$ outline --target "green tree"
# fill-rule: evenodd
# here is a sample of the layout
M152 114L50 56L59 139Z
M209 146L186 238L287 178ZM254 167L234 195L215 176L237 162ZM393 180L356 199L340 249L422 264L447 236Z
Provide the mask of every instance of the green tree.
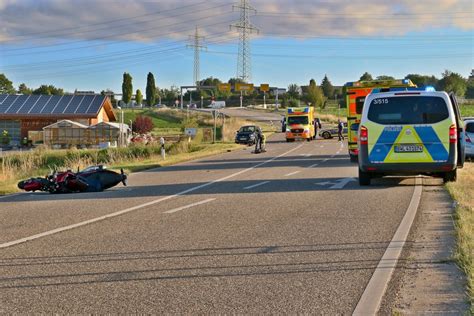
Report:
M450 92L455 92L456 96L463 97L465 96L467 88L467 80L457 73L452 72L448 70L444 70L446 71L442 73L442 79L438 83L437 90L445 91Z
M367 72L365 72L360 78L359 80L362 81L369 81L373 80L373 78L371 74Z
M136 92L135 100L138 105L141 105L143 102L143 97L142 93L140 89L137 89Z
M154 106L156 102L157 92L157 87L156 87L154 75L150 72L149 72L147 76L146 96L146 99L148 106Z
M33 90L32 94L39 95L64 95L64 93L63 89L59 88L54 87L56 86L50 85L41 85L41 86L34 90Z
M468 82L467 83L467 87L465 95L465 97L470 99L474 99L474 78L469 78Z
M132 97L133 89L132 78L130 74L125 72L123 75L122 92L122 101L126 103L126 104L130 103Z
M301 90L300 86L299 86L296 84L290 84L288 87L287 93L289 97L294 99L298 99L300 98Z
M322 90L321 87L318 87L314 79L311 79L308 88L307 96L307 100L311 105L312 106L316 108L316 107L323 108L323 107L325 103L326 99Z
M321 86L321 88L326 98L333 98L334 96L334 87L329 80L326 74L322 81Z
M415 84L419 87L428 86L437 86L438 84L439 79L434 76L429 76L417 74L408 74L405 78L405 79L409 79Z
M1 74L0 75L0 94L13 94L16 92L13 86L13 84L3 73Z
M33 91L32 89L27 87L25 83L21 83L18 88L18 93L26 95L30 95L34 92Z
M391 76L385 75L379 75L381 76L377 76L376 79L377 80L395 80L395 78Z
M235 85L235 83L244 83L244 81L240 78L230 78L228 81L228 83L232 84L230 85Z

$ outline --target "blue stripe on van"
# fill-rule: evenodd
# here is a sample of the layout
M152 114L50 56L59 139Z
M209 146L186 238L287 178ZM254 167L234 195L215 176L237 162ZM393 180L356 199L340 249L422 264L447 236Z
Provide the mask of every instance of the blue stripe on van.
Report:
M390 151L392 146L399 135L402 129L397 127L386 127L378 139L371 152L370 151L369 160L373 163L379 163L383 162Z
M441 161L443 162L448 160L449 156L448 152L443 145L441 141L432 127L433 126L414 126L415 130L426 148L430 154L434 161L440 162Z

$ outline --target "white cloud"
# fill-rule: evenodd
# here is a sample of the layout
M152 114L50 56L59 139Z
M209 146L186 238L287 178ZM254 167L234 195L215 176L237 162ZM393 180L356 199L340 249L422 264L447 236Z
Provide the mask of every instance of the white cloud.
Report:
M195 25L199 26L203 34L208 36L210 41L220 42L229 36L229 24L239 18L238 12L232 12L232 2L227 0L195 1L156 0L149 1L109 0L104 1L82 0L0 0L0 42L22 41L39 43L54 40L90 40L97 39L152 42L162 38L185 39L192 33ZM269 35L294 37L335 36L402 35L412 31L431 30L446 27L470 30L474 28L473 5L472 0L390 0L359 0L343 1L311 0L289 1L285 0L263 1L256 0L251 3L258 11L258 15L250 17L252 21L261 31L261 36Z

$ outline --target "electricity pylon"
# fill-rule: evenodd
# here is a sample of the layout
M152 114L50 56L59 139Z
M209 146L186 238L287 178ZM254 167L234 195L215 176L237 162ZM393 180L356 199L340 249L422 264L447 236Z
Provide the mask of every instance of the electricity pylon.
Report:
M198 31L198 27L196 26L195 32L194 36L190 35L189 38L191 44L187 45L188 48L193 48L194 50L194 61L193 82L198 86L199 86L200 78L200 51L208 48L200 43L204 40L204 37L199 35Z
M242 79L245 82L249 82L251 79L251 59L250 38L250 34L260 32L257 28L251 24L249 16L252 11L255 15L257 11L249 4L248 0L240 0L240 5L234 5L232 9L240 9L240 20L229 27L234 28L239 32L239 47L238 54L237 73L237 77Z

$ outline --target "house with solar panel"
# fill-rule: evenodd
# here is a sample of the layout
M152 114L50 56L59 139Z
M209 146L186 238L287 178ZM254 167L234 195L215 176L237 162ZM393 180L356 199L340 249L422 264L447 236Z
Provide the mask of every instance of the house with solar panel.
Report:
M14 146L19 145L26 139L34 143L44 143L54 148L67 148L73 145L84 146L96 146L104 142L116 143L120 138L120 134L129 134L129 127L124 124L115 123L116 117L109 97L95 94L73 95L17 95L1 94L0 99L0 131L7 131L11 139L10 144ZM125 135L123 139L127 139Z

